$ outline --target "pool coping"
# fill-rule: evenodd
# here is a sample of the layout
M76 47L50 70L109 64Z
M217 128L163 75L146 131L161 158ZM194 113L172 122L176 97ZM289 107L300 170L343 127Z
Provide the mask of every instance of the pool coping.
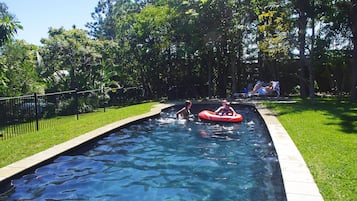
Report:
M264 120L266 124L270 134L278 156L286 195L288 201L323 201L323 198L303 158L287 132L278 120L275 114L268 109L256 103L251 103L258 111ZM0 184L8 182L13 178L47 161L51 160L65 152L72 150L76 147L93 140L111 131L137 121L155 116L161 113L161 111L177 104L173 102L171 103L161 103L156 105L147 113L127 118L107 125L84 134L73 139L54 146L48 149L11 164L0 169Z
M324 200L314 180L312 175L305 162L301 154L285 129L279 121L276 116L272 111L261 105L255 104L256 108L264 120L271 136L272 140L278 156L280 166L285 190L286 196L288 201L322 201Z

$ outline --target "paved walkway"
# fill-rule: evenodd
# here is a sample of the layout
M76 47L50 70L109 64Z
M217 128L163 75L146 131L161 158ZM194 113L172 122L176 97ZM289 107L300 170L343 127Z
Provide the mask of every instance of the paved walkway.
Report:
M281 168L286 193L288 201L323 201L316 184L300 153L286 131L271 111L261 106L257 105L257 109L262 116L266 123L272 138L275 148L277 152ZM9 165L0 169L0 184L4 184L10 181L14 177L22 174L30 169L32 169L56 157L64 152L67 152L84 143L96 139L102 135L133 122L160 114L163 109L173 106L173 104L158 104L148 113L118 121L92 131L61 144L54 146L51 148L39 153Z

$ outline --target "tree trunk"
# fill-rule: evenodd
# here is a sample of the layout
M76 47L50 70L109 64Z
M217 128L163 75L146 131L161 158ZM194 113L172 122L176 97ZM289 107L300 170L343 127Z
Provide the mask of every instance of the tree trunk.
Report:
M299 52L300 56L299 65L300 66L299 73L300 90L300 94L301 98L305 98L307 97L306 82L307 84L306 80L305 75L306 77L306 65L307 63L305 53L306 37L307 17L305 13L301 11L300 10L298 22L299 30L298 41L299 39Z
M351 0L352 5L351 8L351 14L352 28L353 36L352 38L354 47L353 52L352 72L351 83L351 100L350 98L351 103L354 103L356 100L357 81L357 0Z
M314 52L315 34L315 20L313 15L312 20L312 27L311 44L310 61L308 66L309 74L309 91L310 103L314 103L315 96L314 83L315 76L314 75L314 66L313 68L314 62Z
M237 79L238 75L238 71L236 63L236 56L234 52L231 52L231 60L230 60L232 75L231 74L232 78L232 94L236 93L237 91L238 93L237 86L238 84Z

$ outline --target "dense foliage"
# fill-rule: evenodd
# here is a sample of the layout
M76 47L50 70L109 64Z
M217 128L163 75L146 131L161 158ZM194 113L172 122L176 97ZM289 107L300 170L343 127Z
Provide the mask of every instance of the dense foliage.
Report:
M333 93L351 93L355 96L357 73L352 61L354 40L353 36L355 1L337 0L330 1L316 0L192 0L99 0L92 14L93 20L87 24L90 33L75 28L68 30L61 28L50 28L48 38L42 40L43 45L37 47L13 40L5 44L1 53L0 63L2 67L1 71L0 96L7 96L37 92L77 89L90 89L111 86L134 86L143 88L148 98L170 96L179 98L215 96L224 97L239 91L257 79L268 81L273 79L281 81L283 93L290 93L299 86L301 96L313 98L315 90ZM22 80L12 74L18 70L27 72L18 76L26 75L28 83L25 87L16 80ZM12 20L12 26L8 29L5 39L11 38L18 28L19 24ZM2 17L3 21L15 18L6 18L9 14ZM10 51L17 48L23 51ZM7 13L7 9L3 9L3 13Z

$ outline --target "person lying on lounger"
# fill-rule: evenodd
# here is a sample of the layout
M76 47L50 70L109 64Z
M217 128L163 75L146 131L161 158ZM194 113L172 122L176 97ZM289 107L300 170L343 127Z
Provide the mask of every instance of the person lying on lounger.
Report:
M258 93L260 95L268 95L272 94L274 90L273 89L273 81L270 81L268 86L263 86L263 82L259 82L259 80L254 87L252 91L249 92L249 94L250 96L255 94Z

